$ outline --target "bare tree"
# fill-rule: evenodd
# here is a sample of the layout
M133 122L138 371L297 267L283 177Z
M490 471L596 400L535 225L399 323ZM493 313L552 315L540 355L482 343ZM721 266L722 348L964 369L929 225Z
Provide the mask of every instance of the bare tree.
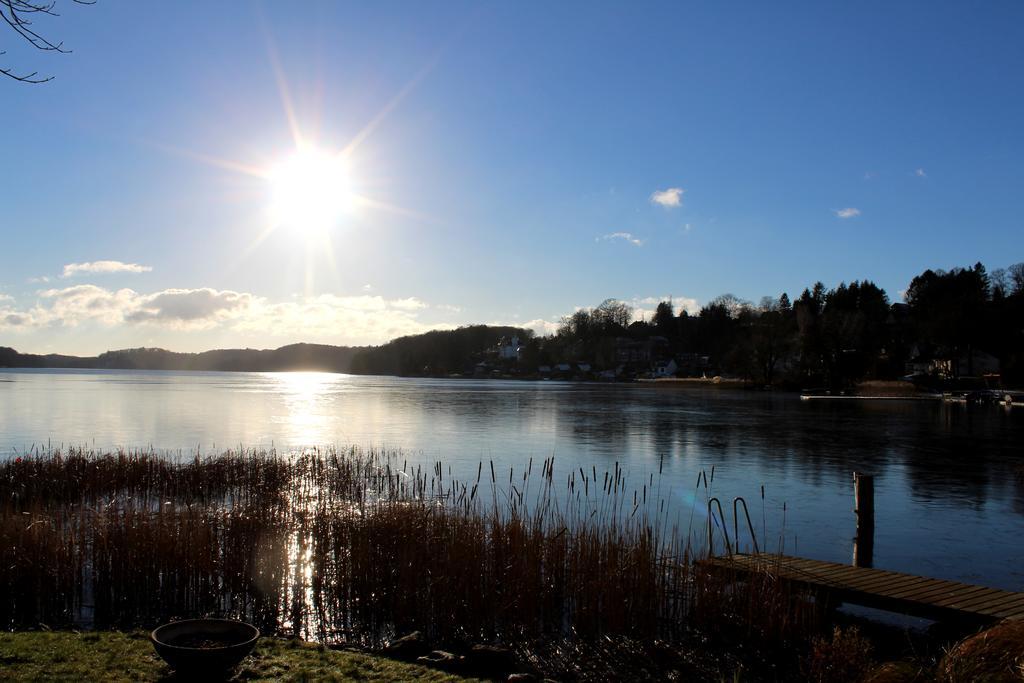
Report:
M998 268L993 270L989 275L991 291L993 298L1001 298L1007 294L1008 290L1008 278L1006 269L1002 268Z
M617 327L626 328L630 323L633 315L633 311L632 307L625 303L615 299L607 299L592 311L592 317L595 323L607 329Z
M741 299L730 293L726 293L717 297L710 302L708 306L721 306L726 310L731 318L735 319L744 313L750 311L754 308L751 302Z
M1018 263L1008 267L1007 269L1010 281L1013 288L1012 294L1017 294L1024 293L1024 263Z
M771 296L763 296L760 301L757 310L760 313L767 313L776 311L780 309L780 305L779 300Z
M70 50L65 49L62 42L54 42L40 34L35 28L33 21L37 15L52 16L60 16L55 10L56 0L42 1L36 0L0 0L0 18L18 35L30 45L38 50L48 52L68 53ZM0 67L0 74L20 82L29 83L41 83L52 80L53 76L42 77L36 72L25 74L15 73L12 69ZM77 4L94 4L96 0L71 0ZM0 50L0 55L6 54L5 50Z

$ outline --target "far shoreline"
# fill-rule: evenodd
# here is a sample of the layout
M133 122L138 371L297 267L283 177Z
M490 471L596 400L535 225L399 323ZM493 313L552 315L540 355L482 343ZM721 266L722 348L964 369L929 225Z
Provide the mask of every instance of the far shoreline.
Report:
M613 386L632 385L658 389L695 390L740 390L795 395L806 400L879 400L941 401L949 394L961 398L973 390L968 388L930 391L918 388L914 383L906 380L870 380L859 383L839 393L822 388L793 388L788 386L762 385L752 381L734 377L680 377L636 378L608 380L575 377L561 378L534 374L522 375L498 375L446 374L414 375L356 373L317 367L264 370L246 369L189 369L167 368L24 366L0 366L0 372L57 373L78 373L95 371L101 373L131 372L194 375L219 374L268 374L319 373L358 377L378 377L398 379L419 379L463 381L504 381ZM1022 388L984 389L984 391L1015 396L1010 405L1021 405Z

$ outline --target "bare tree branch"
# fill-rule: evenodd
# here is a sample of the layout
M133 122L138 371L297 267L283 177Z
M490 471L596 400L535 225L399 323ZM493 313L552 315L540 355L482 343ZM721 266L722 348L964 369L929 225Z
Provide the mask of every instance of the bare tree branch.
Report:
M43 83L52 80L53 76L36 78L38 72L33 72L29 74L17 74L8 69L0 67L0 74L1 74L19 82L32 83ZM7 53L4 51L0 51L0 56L1 56Z
M0 19L21 38L37 50L67 54L70 50L63 48L63 42L53 42L36 31L33 27L31 16L39 14L56 17L60 15L54 10L57 0L42 2L38 0L0 0ZM20 82L29 83L41 83L52 80L52 76L38 77L38 72L23 74L15 73L12 69L0 67L0 74ZM71 0L76 4L91 5L97 0ZM0 51L0 55L4 55L7 51Z

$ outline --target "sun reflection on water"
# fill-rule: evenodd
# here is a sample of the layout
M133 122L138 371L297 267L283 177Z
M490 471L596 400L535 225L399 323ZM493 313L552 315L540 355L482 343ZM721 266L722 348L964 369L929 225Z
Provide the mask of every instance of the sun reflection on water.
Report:
M337 417L328 409L332 402L330 396L338 381L337 375L321 372L276 373L273 378L278 385L278 391L283 399L287 413L280 417L275 417L274 421L282 424L286 427L290 444L297 446L313 446L331 442Z

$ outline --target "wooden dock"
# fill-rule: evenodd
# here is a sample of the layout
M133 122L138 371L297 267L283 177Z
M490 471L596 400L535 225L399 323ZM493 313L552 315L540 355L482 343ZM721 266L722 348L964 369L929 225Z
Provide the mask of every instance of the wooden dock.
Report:
M828 599L938 620L970 620L975 621L1024 620L1024 593L1003 590L882 570L774 554L737 554L728 556L715 557L705 561L704 565L744 573L764 573L825 595Z

